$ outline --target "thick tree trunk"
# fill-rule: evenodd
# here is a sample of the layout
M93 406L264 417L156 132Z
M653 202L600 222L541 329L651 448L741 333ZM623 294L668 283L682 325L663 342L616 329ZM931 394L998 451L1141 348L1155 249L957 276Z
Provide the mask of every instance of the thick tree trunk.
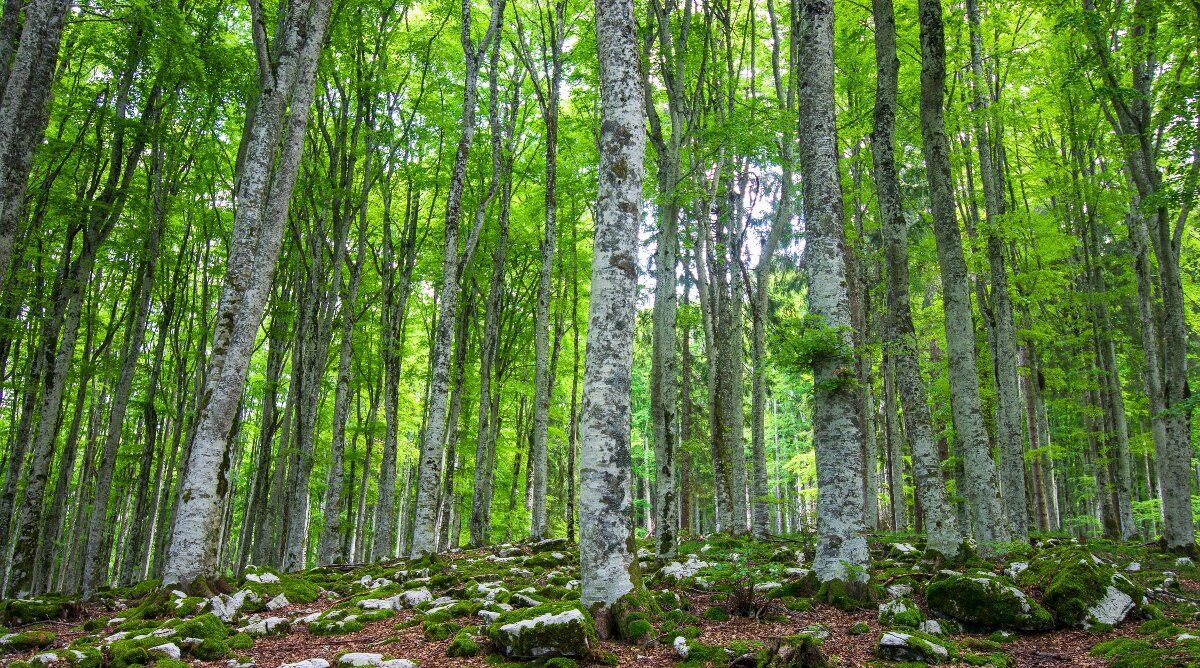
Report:
M233 240L230 250L224 286L214 328L212 350L197 420L185 469L163 579L166 584L205 585L197 581L216 575L218 538L229 463L228 440L241 399L253 343L265 307L305 137L318 63L331 7L331 0L311 0L293 4L279 34L279 60L264 75L259 103L248 131L238 180Z
M846 273L844 232L836 134L834 82L834 18L832 1L804 0L800 3L799 123L806 131L800 142L806 228L805 260L808 271L808 310L817 321L815 326L833 334L837 342L813 355L813 441L817 458L819 524L814 569L819 582L859 583L866 576L867 553L861 487L864 474L856 392L846 377L853 376L852 345L847 332L851 316Z
M632 0L597 0L595 5L600 77L601 126L598 198L595 211L595 233L581 421L580 556L581 602L595 613L602 636L609 636L623 599L638 587L637 563L632 544L630 472L631 384L637 265L636 239L641 202L644 150L644 107Z

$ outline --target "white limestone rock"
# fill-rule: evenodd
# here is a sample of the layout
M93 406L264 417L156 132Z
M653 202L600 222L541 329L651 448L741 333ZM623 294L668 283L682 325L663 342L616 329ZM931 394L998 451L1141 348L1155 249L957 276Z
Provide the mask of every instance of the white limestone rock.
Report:
M884 633L879 642L876 653L882 659L899 662L916 661L935 664L949 660L949 651L945 646L905 633L897 631L890 631Z
M181 656L181 650L175 643L166 643L164 644L149 648L148 652L155 653L160 653L173 660L179 660Z
M329 668L330 664L325 658L315 657L297 662L284 664L281 665L277 668Z

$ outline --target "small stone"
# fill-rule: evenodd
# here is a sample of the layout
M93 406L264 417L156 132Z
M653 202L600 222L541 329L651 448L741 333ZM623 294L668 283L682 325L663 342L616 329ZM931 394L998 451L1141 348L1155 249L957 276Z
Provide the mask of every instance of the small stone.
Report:
M895 598L899 598L911 596L914 592L912 585L901 583L888 585L886 589L889 595Z
M1189 557L1180 557L1175 560L1174 565L1177 568L1189 568L1194 566L1193 560Z
M932 635L943 635L943 630L941 624L936 620L926 620L921 622L918 629L922 632Z
M149 648L148 652L156 652L161 653L174 660L179 660L181 656L181 650L175 643L167 643Z
M759 593L766 593L778 588L782 587L782 584L778 582L765 582L763 583L755 584L753 588L754 592Z
M268 601L265 606L267 610L273 611L290 605L290 603L284 594L280 592L280 594Z
M419 589L409 590L399 595L399 600L407 607L414 607L422 603L428 602L432 600L432 595L427 588L423 587Z
M1139 562L1132 562L1124 569L1128 572L1137 572L1141 571L1141 566Z
M281 665L277 668L330 668L330 663L324 658L315 657L297 662L284 664Z
M375 667L383 666L383 655L378 653L354 652L341 655L338 659L338 665L359 668L368 666Z
M261 573L249 573L246 577L247 581L263 584L276 584L280 582L279 577L269 572L263 572Z
M239 632L246 633L253 636L264 636L281 632L287 629L289 623L288 619L281 617L268 617L239 628Z
M1029 562L1013 562L1003 571L1010 579L1015 580L1023 572L1029 568Z
M676 653L683 659L687 658L690 650L688 646L686 638L682 636L678 636L674 639L673 646Z

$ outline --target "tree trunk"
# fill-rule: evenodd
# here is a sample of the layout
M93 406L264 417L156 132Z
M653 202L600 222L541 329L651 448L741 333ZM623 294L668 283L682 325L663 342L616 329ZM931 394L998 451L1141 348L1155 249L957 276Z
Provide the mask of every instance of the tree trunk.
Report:
M637 230L641 201L645 135L643 98L632 0L596 0L596 34L599 56L601 119L598 199L595 210L595 233L581 421L580 554L581 603L593 611L602 637L610 636L623 599L638 587L637 563L632 544L630 472L631 386L637 270Z
M331 7L331 0L307 0L291 5L279 32L278 61L264 72L258 104L247 134L237 186L234 231L221 300L218 307L208 372L184 473L163 579L164 583L207 588L201 580L217 575L218 536L229 461L228 441L242 395L252 346L266 303L305 137L316 73Z
M935 236L941 275L953 416L967 482L965 491L971 515L971 531L982 554L992 554L997 545L1008 541L1011 534L1000 503L996 468L989 449L989 440L984 424L976 366L975 330L970 303L969 278L963 253L961 235L956 218L948 145L943 110L945 87L945 45L940 0L919 0L922 57L920 117Z
M813 434L818 480L819 522L814 570L820 583L839 581L856 587L865 580L868 557L862 503L863 466L858 399L853 385L845 380L854 375L851 343L848 332L851 316L846 272L844 231L836 133L834 82L834 16L832 3L822 0L803 0L800 5L799 123L806 131L800 142L806 228L805 260L808 271L808 310L818 328L832 335L833 342L813 355Z

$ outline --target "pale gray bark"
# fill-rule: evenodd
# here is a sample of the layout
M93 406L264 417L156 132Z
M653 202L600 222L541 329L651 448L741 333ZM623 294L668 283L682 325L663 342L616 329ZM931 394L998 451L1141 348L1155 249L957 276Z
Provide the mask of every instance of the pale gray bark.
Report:
M813 390L813 442L816 453L819 522L814 570L819 582L858 581L866 578L867 553L862 498L863 466L856 391L845 379L853 376L852 346L848 332L851 316L846 273L844 232L836 132L836 107L834 91L834 4L827 0L803 0L799 7L799 125L805 129L800 144L806 229L805 262L808 272L807 310L818 321L814 326L828 330L839 342L828 350L819 350L812 356Z
M900 397L906 434L911 444L913 480L929 549L950 558L957 557L960 538L955 516L947 500L940 459L934 437L926 389L917 358L918 345L912 320L909 291L909 265L906 222L904 218L894 155L894 129L899 63L896 50L895 20L892 0L874 0L875 45L878 80L875 102L872 147L874 175L882 225L887 281L887 315L885 319L884 333L888 354L893 366L895 389ZM892 409L888 409L888 420L894 420Z
M553 385L553 376L549 359L549 307L551 296L551 281L557 249L557 163L560 84L562 73L562 51L565 39L565 0L558 0L551 9L549 5L540 19L540 31L545 40L542 61L545 66L540 80L520 31L522 45L521 56L534 84L545 123L545 181L544 232L540 248L541 261L536 302L534 339L535 357L535 395L533 409L533 439L531 457L532 484L531 539L536 540L544 537L547 527L547 443L549 410ZM517 11L519 28L521 22Z
M595 210L595 234L581 420L580 547L581 603L594 611L602 636L611 632L611 609L636 588L637 561L633 551L630 441L631 423L631 378L637 281L637 231L641 203L645 136L643 97L632 0L596 0L596 41L599 55L601 119L599 145L598 195Z
M477 47L471 36L471 2L464 0L462 4L460 37L465 59L465 81L462 132L459 140L447 198L442 281L436 328L431 349L431 375L427 423L422 437L410 557L416 558L432 553L435 547L438 506L436 501L441 480L443 452L449 406L451 353L453 346L455 315L458 307L459 277L478 237L478 224L469 237L461 258L458 246L459 226L468 159L475 130L479 66L493 39L498 39L506 0L492 0L490 21L485 36Z
M213 342L197 420L185 467L163 577L166 584L207 586L202 580L216 575L218 539L229 464L228 438L240 403L253 343L265 308L305 137L317 67L331 8L331 0L309 0L291 4L280 29L277 46L278 60L271 66L263 62L260 99L246 136L236 191L235 222L226 275L213 332Z
M10 61L8 49L13 47L12 36L6 35L4 51L0 52L4 76L0 83L0 290L8 287L9 269L31 168L34 149L42 139L47 122L47 102L50 95L65 16L73 0L32 0L22 8L15 2L6 2L3 21L5 33L15 33L17 22L16 12L23 9L23 21L20 25L20 35Z
M993 141L1000 142L999 133L990 121L990 96L982 62L982 46L978 0L967 0L966 5L970 32L971 72L970 79L981 180L984 194L987 231L987 246L991 284L990 304L994 326L992 357L996 384L996 435L1000 452L1000 478L1004 511L1010 524L1012 540L1024 540L1027 535L1027 518L1024 443L1020 422L1020 398L1018 386L1016 341L1013 310L1008 284L1007 260L1002 239L1006 206L1001 165L993 153Z
M971 532L982 554L991 554L999 543L1008 542L1010 534L1000 501L997 473L984 423L976 365L975 331L969 293L970 284L956 215L943 107L945 94L945 44L940 0L920 0L919 6L922 58L920 115L927 176L942 286L952 407L956 434L966 476L966 494L971 518Z

